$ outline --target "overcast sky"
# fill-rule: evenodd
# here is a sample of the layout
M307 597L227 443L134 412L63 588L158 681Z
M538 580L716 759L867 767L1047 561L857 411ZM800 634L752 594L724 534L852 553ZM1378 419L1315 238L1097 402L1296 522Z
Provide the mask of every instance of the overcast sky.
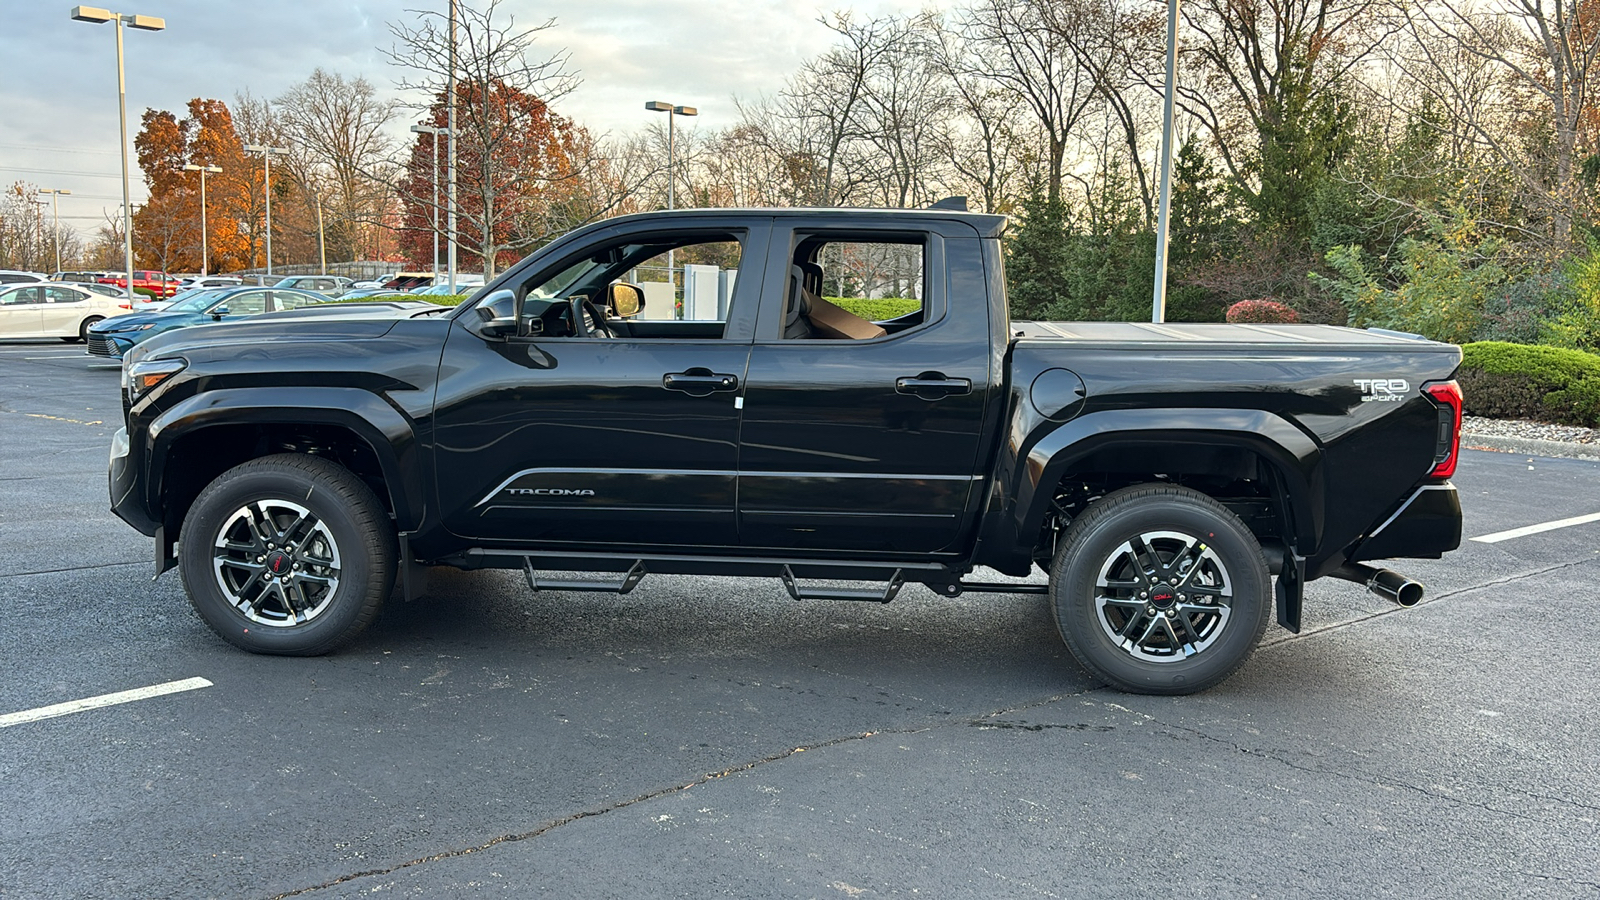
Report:
M651 121L642 104L654 98L699 107L702 127L720 128L735 120L734 98L774 92L801 62L829 47L833 34L816 21L821 12L848 7L858 15L950 7L954 0L797 0L506 0L500 8L529 25L554 17L558 24L542 38L547 51L566 49L584 84L556 108L597 133L625 134ZM197 95L231 102L240 90L271 99L319 66L348 76L361 75L392 96L397 69L386 61L390 21L417 22L416 8L445 10L446 0L127 0L118 11L164 17L168 28L160 33L124 30L130 140L146 107L183 113L185 102ZM121 201L113 27L71 21L71 1L3 0L7 13L0 43L0 184L19 180L75 192L60 199L63 221L88 236ZM146 196L134 161L133 195L136 205Z

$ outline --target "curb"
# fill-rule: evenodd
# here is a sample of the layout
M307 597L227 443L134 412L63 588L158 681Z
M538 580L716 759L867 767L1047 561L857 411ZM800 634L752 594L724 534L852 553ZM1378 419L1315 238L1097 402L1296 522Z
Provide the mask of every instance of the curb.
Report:
M1600 462L1600 445L1491 435L1463 432L1461 436L1461 446L1471 449L1535 456L1575 459Z

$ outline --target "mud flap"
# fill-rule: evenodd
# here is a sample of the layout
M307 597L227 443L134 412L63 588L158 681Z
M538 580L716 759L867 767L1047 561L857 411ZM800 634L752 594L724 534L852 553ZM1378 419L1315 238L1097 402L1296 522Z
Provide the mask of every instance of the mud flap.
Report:
M177 558L173 550L172 545L166 538L164 525L157 527L154 536L154 558L155 566L152 581L158 579L161 574L177 565Z
M1276 584L1275 593L1278 624L1292 633L1298 634L1301 629L1301 620L1304 580L1305 558L1298 555L1290 548L1284 555L1284 559Z
M402 598L404 602L410 602L425 595L428 590L428 567L416 562L409 546L409 535L403 533L398 536L400 553L399 578Z

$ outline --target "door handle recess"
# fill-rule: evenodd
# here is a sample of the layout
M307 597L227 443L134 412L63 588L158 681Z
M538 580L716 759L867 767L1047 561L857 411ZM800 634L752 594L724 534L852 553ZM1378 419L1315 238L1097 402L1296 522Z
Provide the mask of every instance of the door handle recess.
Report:
M714 392L725 392L737 389L738 379L734 374L714 373L708 369L696 367L683 372L665 374L662 379L662 386L669 390L680 391L695 396L704 396Z
M971 380L962 378L947 378L938 373L923 373L913 377L901 377L896 379L895 388L898 393L912 394L925 399L936 399L943 396L971 394Z

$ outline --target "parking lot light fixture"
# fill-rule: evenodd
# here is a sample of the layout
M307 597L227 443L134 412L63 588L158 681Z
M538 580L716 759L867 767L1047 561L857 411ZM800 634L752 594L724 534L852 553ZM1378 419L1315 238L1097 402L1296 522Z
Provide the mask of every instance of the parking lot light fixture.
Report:
M54 224L54 229L51 240L55 250L55 271L59 273L62 269L60 246L59 195L71 195L73 191L66 189L51 189L39 188L38 194L51 194Z
M270 159L273 154L285 155L289 152L287 148L275 147L264 145L247 145L242 149L251 153L260 153L264 159L265 222L266 276L272 276L272 242L270 166Z
M203 276L209 273L207 218L207 203L206 180L207 174L219 174L223 171L220 167L212 166L203 166L191 163L183 166L183 171L199 171L200 177L202 240L202 265L200 274Z
M125 24L138 30L159 31L166 29L164 18L116 13L103 8L77 6L72 8L70 15L73 20L97 24L108 22L114 23L119 97L120 142L122 176L124 243L126 286L129 296L133 296L133 277L131 184L126 107L126 90L122 28Z
M647 111L667 112L669 123L669 139L667 172L668 178L668 211L675 208L674 183L675 141L675 117L680 116L692 117L698 115L698 108L673 104L663 101L651 101L644 104ZM668 250L668 281L676 292L676 283L674 279L674 265L673 250Z
M439 155L439 135L449 133L448 129L419 123L411 126L409 130L413 133L433 135L433 194L431 219L433 235L432 240L432 251L434 283L438 283L439 269L439 242L440 234L439 211L439 173L438 169Z

